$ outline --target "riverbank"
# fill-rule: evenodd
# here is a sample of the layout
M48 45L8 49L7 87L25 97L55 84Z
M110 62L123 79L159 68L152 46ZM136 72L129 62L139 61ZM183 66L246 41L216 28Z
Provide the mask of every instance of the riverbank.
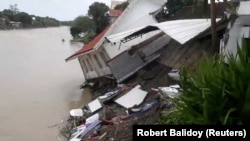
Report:
M11 30L24 29L35 29L44 28L57 27L62 27L62 25L56 26L39 26L35 27L29 26L31 27L16 27L2 26L0 24L0 30Z
M168 77L167 73L171 70L155 62L153 62L133 76L122 84L124 84L127 91L114 98L117 99L124 95L130 90L134 88L139 85L141 90L148 94L147 95L141 104L132 108L127 109L118 104L112 100L107 103L103 104L102 109L98 112L100 115L102 124L100 128L91 134L84 136L85 139L96 139L104 141L111 140L115 141L118 140L128 141L132 140L132 125L137 124L143 125L154 124L158 124L161 114L162 110L167 110L171 108L171 103L168 98L157 91L154 90L160 87L168 87L166 86L177 84L177 82ZM99 87L97 86L93 88L93 95L92 100L94 100L102 95L109 90L114 89L114 85L110 85L110 87L106 86L104 87ZM142 109L136 112L132 109L137 110ZM81 125L81 122L78 123ZM72 130L68 132L72 132ZM67 137L70 138L70 136Z

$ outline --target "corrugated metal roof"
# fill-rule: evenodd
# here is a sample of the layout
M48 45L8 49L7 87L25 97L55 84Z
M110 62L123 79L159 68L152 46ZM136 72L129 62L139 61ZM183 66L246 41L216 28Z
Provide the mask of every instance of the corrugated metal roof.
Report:
M188 42L182 45L175 40L171 40L169 44L165 47L163 49L161 52L161 56L158 60L161 64L168 67L169 68L174 68L180 70L183 68L185 68L190 71L194 71L196 70L196 66L199 61L201 61L204 56L204 52L208 57L212 57L213 53L212 43L211 36L211 31L212 30L208 29L207 30ZM222 39L224 32L224 31L227 27L228 20L224 22L222 22L217 25L217 33L218 39ZM219 40L218 41L217 39L216 45L219 45Z
M92 101L88 104L88 109L89 107L90 112L92 112L92 113L102 108L102 106L98 98Z
M130 24L131 26L131 23L136 23L137 21L138 20L142 18L140 17L149 16L149 17L153 16L148 14L162 8L163 5L164 7L165 1L163 0L153 0L155 1L149 0L132 0L126 8L121 14L113 23L109 30L103 35L107 36L110 35L115 32L117 32L113 30L116 29L117 25L121 24L122 19L125 18L129 18ZM129 11L130 11L136 8L136 9L140 9L142 7L143 11L137 12L136 16L133 17L137 17L135 19L131 17L126 17L126 16ZM106 40L103 37L102 40L101 38L95 47L94 45L94 49L99 48L98 44L99 44ZM141 3L139 2L146 2L142 5L137 5ZM128 27L123 29L132 29L133 27L130 28ZM148 24L144 22L144 24L142 25ZM136 27L138 27L137 24Z
M163 31L164 32L172 38L179 42L180 44L184 44L188 41L192 39L210 27L211 23L211 20L209 19L191 19L187 20L180 20L170 21L149 25L124 32L108 36L105 38L111 42L123 41L129 38L131 38L142 35L147 33L158 29ZM218 22L221 19L217 19Z
M127 93L121 97L115 100L116 103L128 109L129 108L130 108L136 105L140 105L144 100L147 95L147 91L144 91L139 88L142 86L138 85L136 86L131 90Z
M250 1L241 1L238 9L238 14L241 15L250 15L250 9L249 11L250 5Z

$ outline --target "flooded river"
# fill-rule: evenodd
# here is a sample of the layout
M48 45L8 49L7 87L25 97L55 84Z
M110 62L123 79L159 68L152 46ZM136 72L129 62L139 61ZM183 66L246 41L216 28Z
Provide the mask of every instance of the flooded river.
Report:
M0 114L0 141L54 141L58 140L58 129L57 125L68 115L70 109L77 108L85 103L89 102L91 98L90 93L87 89L83 90L79 89L80 85L84 80L80 66L77 59L67 62L63 61L82 46L78 44L70 44L71 36L68 27L57 27L55 28L32 29L24 30L18 30L0 31ZM61 42L63 38L65 41Z

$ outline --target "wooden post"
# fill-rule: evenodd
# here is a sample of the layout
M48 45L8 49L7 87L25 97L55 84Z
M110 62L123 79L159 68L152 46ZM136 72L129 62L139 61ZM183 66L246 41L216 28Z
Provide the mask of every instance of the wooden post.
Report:
M212 44L212 49L214 54L218 53L219 51L219 49L217 43L217 38L216 23L216 13L215 4L215 0L210 0L210 8L211 24L211 28Z

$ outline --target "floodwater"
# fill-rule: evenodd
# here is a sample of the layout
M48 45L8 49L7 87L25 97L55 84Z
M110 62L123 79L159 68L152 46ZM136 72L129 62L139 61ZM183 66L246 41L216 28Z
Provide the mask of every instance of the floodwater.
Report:
M52 28L48 28L21 30L16 30L0 31L0 141L53 141L62 140L58 137L59 127L62 122L68 115L70 110L74 108L78 108L91 100L90 90L86 89L79 89L84 80L83 74L77 59L65 63L65 59L72 54L82 46L81 44L70 44L71 37L69 27L54 27ZM62 39L66 40L63 43Z

